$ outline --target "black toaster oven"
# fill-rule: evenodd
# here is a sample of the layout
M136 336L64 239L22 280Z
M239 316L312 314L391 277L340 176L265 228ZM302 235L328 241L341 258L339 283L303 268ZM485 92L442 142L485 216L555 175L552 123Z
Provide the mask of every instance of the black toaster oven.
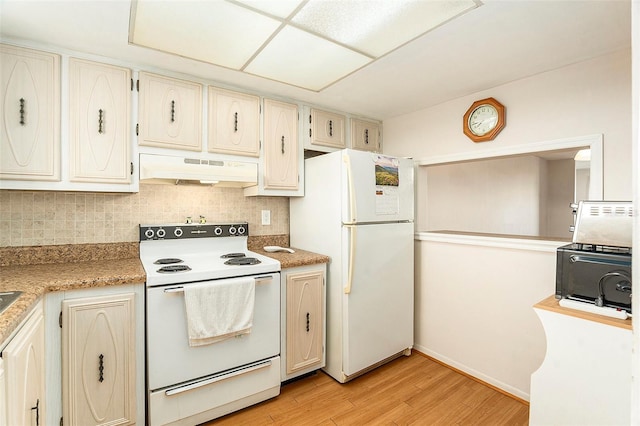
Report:
M587 244L573 243L557 248L556 280L556 299L565 298L623 310L631 314L631 292L632 288L631 273L631 248L610 247Z

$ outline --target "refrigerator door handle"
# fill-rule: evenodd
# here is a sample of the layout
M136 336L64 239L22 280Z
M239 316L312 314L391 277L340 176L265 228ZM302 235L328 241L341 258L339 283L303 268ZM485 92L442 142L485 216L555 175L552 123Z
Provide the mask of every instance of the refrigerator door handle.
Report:
M354 263L356 246L356 227L353 225L345 225L349 230L349 254L348 267L347 282L344 289L344 293L348 295L351 291L353 280Z
M349 155L347 153L343 153L343 161L345 164L347 176L349 196L349 222L345 222L351 224L356 223L356 204L354 187L352 170L351 169L351 163Z

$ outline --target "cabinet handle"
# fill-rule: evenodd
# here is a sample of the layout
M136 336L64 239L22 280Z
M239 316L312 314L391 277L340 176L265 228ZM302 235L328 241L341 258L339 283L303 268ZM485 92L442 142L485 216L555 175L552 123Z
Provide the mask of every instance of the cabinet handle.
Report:
M99 109L98 113L98 122L99 126L98 129L98 133L100 134L104 133L103 123L103 119L104 111L101 109Z
M19 120L20 125L24 126L26 124L25 119L25 102L24 98L20 98L19 102L20 106L19 112L20 114L20 122Z
M332 120L329 120L329 136L333 137L333 129Z
M285 138L284 134L281 138L281 153L284 154L285 154Z
M306 314L306 332L308 333L310 330L310 314L308 311Z
M172 100L171 103L171 123L175 122L175 100Z
M39 399L37 399L36 405L33 407L31 407L31 411L35 410L36 412L36 426L39 426Z
M103 376L104 370L104 356L105 355L101 354L99 356L99 382L103 382L104 380L104 374Z
M365 144L368 144L369 142L369 134L368 129L365 129L365 134L364 132L365 138Z
M238 112L235 112L234 115L234 132L237 132L238 130Z

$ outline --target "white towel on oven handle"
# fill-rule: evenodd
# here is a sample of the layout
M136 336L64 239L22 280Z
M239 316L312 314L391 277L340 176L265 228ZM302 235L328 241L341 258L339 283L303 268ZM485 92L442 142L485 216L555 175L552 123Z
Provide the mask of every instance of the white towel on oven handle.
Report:
M187 322L189 343L190 347L212 344L233 337L250 333L253 321L255 294L255 280L251 278L237 280L184 285L184 294Z

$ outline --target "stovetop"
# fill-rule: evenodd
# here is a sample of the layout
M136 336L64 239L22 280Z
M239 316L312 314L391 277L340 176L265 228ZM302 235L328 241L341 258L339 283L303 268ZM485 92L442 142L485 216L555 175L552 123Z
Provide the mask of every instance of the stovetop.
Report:
M147 276L147 286L155 286L254 275L280 271L280 263L276 260L247 250L248 223L235 223L233 224L214 224L208 225L192 224L140 225L140 258Z

